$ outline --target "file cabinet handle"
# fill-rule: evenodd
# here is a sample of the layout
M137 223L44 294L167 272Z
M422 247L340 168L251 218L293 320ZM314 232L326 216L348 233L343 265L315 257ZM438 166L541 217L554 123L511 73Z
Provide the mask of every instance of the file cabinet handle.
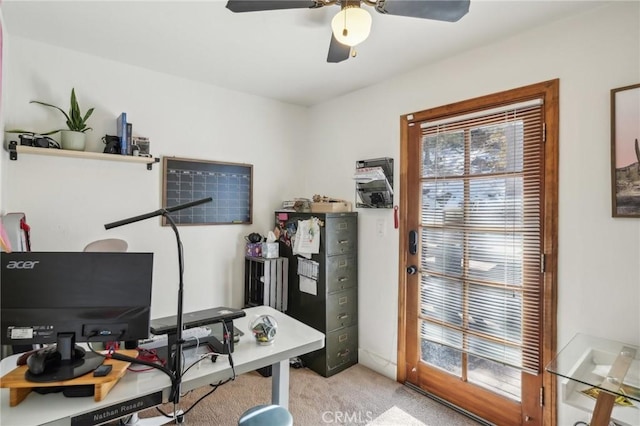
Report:
M349 240L339 240L338 243L341 244L348 244L349 242Z
M339 351L337 354L338 357L345 357L349 355L350 354L350 350L348 349L344 349L346 350Z
M344 313L339 315L336 317L340 320L343 320L348 318L350 316L346 313Z
M349 278L347 277L341 277L336 281L340 282L344 282L349 280Z

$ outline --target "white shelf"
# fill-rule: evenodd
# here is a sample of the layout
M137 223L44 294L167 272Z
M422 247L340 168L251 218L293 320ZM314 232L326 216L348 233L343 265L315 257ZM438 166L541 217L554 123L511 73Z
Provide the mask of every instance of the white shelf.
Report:
M589 382L600 382L604 380L604 377L596 376L593 372L597 364L612 364L616 355L592 348L581 355L567 375L580 377ZM596 400L585 395L581 391L593 387L564 377L560 380L562 401L567 404L579 409L592 413L595 407ZM640 425L640 403L634 400L631 407L614 406L611 416L611 420L622 426L633 426Z
M11 160L17 160L19 155L28 154L63 157L87 159L113 161L146 164L148 171L152 169L153 164L159 162L159 158L155 157L142 157L92 152L47 148L43 148L20 145L10 145L8 148Z

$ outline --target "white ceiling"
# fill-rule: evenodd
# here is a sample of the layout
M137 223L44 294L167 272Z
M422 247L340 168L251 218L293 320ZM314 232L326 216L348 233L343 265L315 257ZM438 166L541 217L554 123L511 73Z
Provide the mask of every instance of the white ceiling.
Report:
M233 13L225 8L226 0L190 1L44 1L4 0L0 5L8 35L15 35L215 85L300 105L312 105L376 83L416 68L505 37L604 4L597 1L564 1L518 0L506 1L472 0L469 13L458 22L451 23L379 14L367 6L374 20L370 37L357 48L357 56L338 64L325 62L331 35L330 22L340 6L329 6L318 9L304 9L243 13Z

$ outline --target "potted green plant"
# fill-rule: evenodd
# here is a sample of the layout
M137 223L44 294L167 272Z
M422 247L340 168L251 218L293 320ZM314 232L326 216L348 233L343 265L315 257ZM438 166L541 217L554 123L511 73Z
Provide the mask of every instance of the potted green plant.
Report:
M72 88L70 102L70 106L69 113L65 112L62 108L51 104L39 101L32 101L29 103L36 103L45 106L57 109L65 116L68 129L61 129L50 132L46 134L54 133L58 131L61 133L61 145L63 149L79 150L82 151L85 147L85 140L86 136L84 132L93 128L87 126L87 121L95 109L93 108L88 109L84 115L82 115L76 96L74 87Z

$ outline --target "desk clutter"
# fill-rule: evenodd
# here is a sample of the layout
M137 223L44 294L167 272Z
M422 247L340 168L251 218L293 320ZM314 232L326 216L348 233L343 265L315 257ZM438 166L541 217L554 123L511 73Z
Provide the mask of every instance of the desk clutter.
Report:
M279 257L279 246L276 240L276 235L270 231L265 238L260 233L251 233L245 237L246 243L246 251L245 255L251 257L266 258L270 259Z
M65 393L65 396L88 396L93 395L95 401L102 401L110 391L125 374L130 363L113 359L105 359L103 365L111 365L112 369L107 375L100 377L96 377L90 373L74 379L54 382L35 383L26 380L25 375L28 369L27 365L21 365L5 375L0 380L0 387L9 389L10 394L9 398L10 406L13 407L18 405L33 391L40 393L61 392ZM134 350L125 350L118 352L127 356L136 357L138 352Z
M167 377L158 369L137 373L132 373L133 361L126 374L118 383L117 388L98 401L91 397L83 398L65 398L60 395L34 395L29 391L29 396L15 406L10 407L8 390L4 391L0 413L0 425L35 425L49 424L94 425L122 419L133 424L160 424L189 422L190 410L211 395L216 398L215 390L236 378L236 372L240 374L260 368L274 366L270 399L273 403L287 406L289 399L289 371L287 366L291 357L296 357L307 351L322 348L324 344L324 334L270 307L258 306L243 310L244 316L233 321L244 334L233 355L235 362L226 354L214 364L206 357L200 359L201 353L189 350L190 356L185 354L179 391L181 396L195 389L208 391L201 397L176 401L170 397L174 387L175 376ZM250 319L267 314L276 319L278 324L278 335L275 344L267 346L258 345L249 333ZM176 414L161 412L161 417L138 419L137 413L150 408L164 409L161 405L167 403L169 409L173 408ZM1 360L0 370L5 374L13 370L20 355L15 353ZM107 377L116 374L115 365ZM22 391L16 387L15 393ZM94 388L99 392L104 389Z
M340 199L322 195L315 194L312 199L302 198L296 198L293 200L287 200L283 201L281 211L310 212L315 213L352 212L352 203L343 199Z
M163 367L170 364L169 354L175 352L177 317L171 316L150 321L150 332L157 335L147 341L135 341L138 347L134 350L109 350L103 355L88 351L77 345L73 362L64 361L59 344L27 352L16 359L18 366L0 379L0 387L10 389L10 407L18 405L33 391L44 394L48 393L61 392L68 397L79 397L94 396L94 401L101 401L124 375L131 364L140 364L152 367L156 364ZM233 320L247 315L243 310L224 307L219 307L205 310L183 314L185 329L182 334L182 349L202 347L208 349L206 356L215 362L217 355L222 354L231 357L235 342L245 333L233 326ZM34 364L33 358L57 354L55 369L49 369L43 359L41 368ZM148 358L150 351L157 355L152 360ZM117 342L110 342L111 349L117 347ZM76 370L75 374L69 374L69 369Z

